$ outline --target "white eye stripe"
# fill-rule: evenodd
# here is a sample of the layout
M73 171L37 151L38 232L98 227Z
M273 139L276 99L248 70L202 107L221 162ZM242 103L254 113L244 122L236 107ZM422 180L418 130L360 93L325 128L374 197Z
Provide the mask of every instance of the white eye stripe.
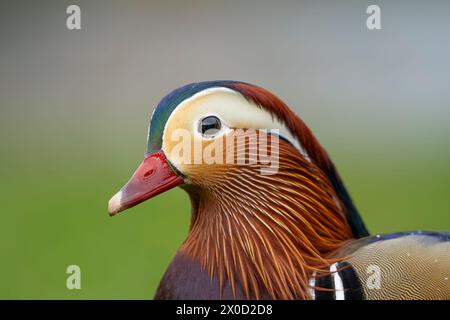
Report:
M299 141L291 132L286 125L268 111L247 100L242 94L231 89L223 87L213 87L197 93L180 103L173 111L166 123L163 134L163 142L168 125L174 117L179 121L182 119L192 119L190 126L194 135L203 137L198 131L198 124L201 119L209 115L214 115L220 119L224 130L221 130L216 137L234 128L249 129L279 129L279 136L291 143L307 160L311 161L308 154ZM194 108L188 108L194 101L197 102ZM188 111L191 115L187 115Z

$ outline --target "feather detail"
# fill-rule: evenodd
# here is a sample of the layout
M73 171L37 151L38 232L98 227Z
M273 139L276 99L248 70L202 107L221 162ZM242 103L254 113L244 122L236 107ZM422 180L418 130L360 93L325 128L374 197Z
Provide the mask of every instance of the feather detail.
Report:
M261 164L216 164L205 166L192 165L189 169L189 185L184 186L191 197L193 212L189 234L181 249L183 253L199 261L203 269L207 270L211 277L218 277L221 290L227 282L235 296L237 291L241 289L247 299L257 299L267 295L274 299L309 299L309 280L314 271L318 277L329 272L327 266L338 261L339 257L331 259L326 258L353 237L343 206L327 176L315 162L308 161L290 143L280 140L278 150L265 150L270 154L278 151L279 169L275 175L260 175ZM249 146L249 139L237 139L234 152L247 152L252 156L253 148Z
M326 151L314 136L312 132L304 122L280 99L266 89L251 84L240 82L235 82L231 84L227 84L227 86L239 92L246 98L262 108L270 112L279 120L286 124L294 136L298 138L300 145L304 148L307 155L328 177L334 188L342 204L344 205L346 214L354 236L358 238L368 236L369 233L363 222L346 189L334 165L330 159Z

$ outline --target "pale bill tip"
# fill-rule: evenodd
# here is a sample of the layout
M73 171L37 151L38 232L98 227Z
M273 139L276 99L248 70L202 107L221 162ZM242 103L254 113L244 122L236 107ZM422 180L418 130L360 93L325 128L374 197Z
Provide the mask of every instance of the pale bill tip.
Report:
M121 211L121 205L122 191L118 191L109 201L108 206L108 211L110 216L112 216L116 214Z

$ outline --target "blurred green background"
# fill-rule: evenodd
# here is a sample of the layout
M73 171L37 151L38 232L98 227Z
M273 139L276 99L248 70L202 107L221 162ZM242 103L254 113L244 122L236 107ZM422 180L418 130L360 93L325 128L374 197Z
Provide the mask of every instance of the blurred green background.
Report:
M230 79L246 81L266 87L287 102L310 126L331 155L371 232L378 233L413 230L450 230L450 73L448 32L450 28L450 4L443 1L376 1L382 9L382 30L370 31L365 27L366 7L374 1L203 1L158 3L149 1L1 1L0 6L0 178L0 299L151 298L167 265L187 233L190 210L188 196L177 188L113 218L107 215L107 202L129 177L141 160L145 149L147 126L153 108L166 93L183 84L201 80ZM66 7L73 3L81 6L82 30L66 30ZM81 290L67 290L65 269L72 264L81 266Z

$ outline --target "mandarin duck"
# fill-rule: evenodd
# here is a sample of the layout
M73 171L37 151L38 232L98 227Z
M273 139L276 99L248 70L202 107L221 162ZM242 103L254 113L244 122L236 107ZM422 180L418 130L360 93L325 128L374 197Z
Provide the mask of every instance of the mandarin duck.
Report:
M450 233L420 231L370 236L352 200L327 153L303 121L278 98L264 88L237 81L211 81L190 84L175 90L162 99L153 112L149 125L147 150L143 161L125 186L110 199L108 207L111 216L123 211L176 186L180 186L189 194L191 202L191 222L188 234L166 271L156 292L155 299L436 299L450 299Z

